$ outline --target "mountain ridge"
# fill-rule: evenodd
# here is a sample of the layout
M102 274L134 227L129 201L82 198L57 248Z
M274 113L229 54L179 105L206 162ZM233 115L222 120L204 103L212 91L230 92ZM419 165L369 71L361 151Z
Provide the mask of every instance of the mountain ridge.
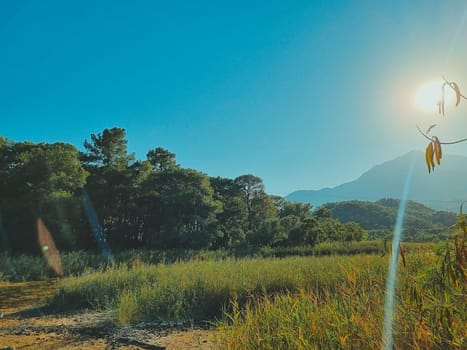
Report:
M376 165L363 173L357 179L332 187L326 187L319 190L301 190L295 191L286 196L286 200L310 203L316 207L326 203L353 200L375 201L382 198L400 198L407 176L409 168L413 163L413 171L407 199L421 203L435 210L445 210L457 212L460 204L467 199L467 185L465 178L467 171L467 157L447 154L443 157L441 165L436 167L434 173L428 174L423 151L411 151L403 155Z

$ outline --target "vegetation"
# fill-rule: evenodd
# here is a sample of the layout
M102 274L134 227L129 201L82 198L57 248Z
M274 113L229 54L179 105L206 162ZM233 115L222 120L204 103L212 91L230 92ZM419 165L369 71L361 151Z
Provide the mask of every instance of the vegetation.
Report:
M333 203L329 203L324 206L331 211L333 217L344 223L350 221L356 222L363 228L367 230L370 238L377 239L387 238L392 231L396 219L400 201L396 199L381 199L375 202L359 201L348 201ZM454 213L443 211L436 211L416 202L408 201L404 222L404 241L430 241L448 239L449 228L456 224L458 216Z
M133 249L118 252L113 255L113 266L109 261L105 255L90 251L74 251L62 253L60 257L64 277L79 276L84 274L98 271L103 272L114 266L131 266L136 262L148 265L167 264L195 261L219 261L227 259L250 258L264 258L296 256L316 256L370 254L382 255L389 250L388 245L381 241L363 241L361 242L325 242L312 246L270 247L250 247L226 250L189 250L185 249L163 250ZM40 280L54 277L55 273L41 256L35 255L17 254L9 257L3 255L0 259L0 271L4 271L0 276L0 280L21 281ZM418 249L430 249L430 245L408 244L404 246L407 250Z
M227 314L227 319L218 322L219 333L218 342L225 349L352 349L356 348L369 349L379 348L383 346L381 334L384 312L383 308L384 282L385 273L376 272L363 266L352 266L343 271L346 281L336 290L331 290L323 295L312 290L305 290L298 293L287 293L264 297L257 302L248 303L243 311L235 302L231 312ZM465 243L467 236L466 216L461 211L459 221L460 233L454 244L447 245L438 258L429 250L402 254L404 268L401 269L397 279L396 307L394 327L394 349L465 349L467 345L467 308L466 297L467 277L465 269L467 254Z
M250 174L242 175L234 179L214 178L195 170L183 168L176 162L176 155L161 147L148 151L146 160L136 160L134 154L128 154L124 128L112 128L91 136L84 144L85 152L80 152L72 145L60 143L53 144L24 142L16 142L0 137L0 248L8 255L21 253L36 254L41 252L49 257L58 256L58 251L101 250L107 253L130 249L247 249L263 247L311 246L327 241L359 241L367 237L367 233L355 223L341 223L322 210L312 211L312 205L288 202L280 197L268 195L260 178ZM42 239L38 245L38 234Z
M387 266L386 254L391 251L386 242L366 240L384 235L392 228L399 205L398 200L386 199L372 203L356 201L330 204L312 211L311 205L289 202L280 197L268 195L260 178L248 173L232 179L209 176L198 171L181 167L176 161L176 155L160 147L149 151L145 160L138 160L127 151L124 128L112 128L91 136L84 144L85 152L63 143L50 144L12 141L0 137L0 247L5 253L0 256L0 279L25 279L44 278L55 274L69 277L61 280L49 306L57 310L71 310L83 308L110 309L119 325L142 321L213 322L219 330L217 346L223 349L254 349L381 348ZM467 217L460 211L458 235L439 254L434 245L398 245L403 265L397 283L394 341L395 348L458 349L467 347L466 259ZM434 211L410 201L406 214L405 237L414 240L432 240L456 222L450 213ZM427 150L428 171L434 170L434 156L440 164L442 142L433 136ZM458 101L462 96L457 85L445 83L456 91ZM37 255L41 250L46 262Z
M222 311L232 299L243 305L254 297L264 294L268 295L286 291L296 291L303 288L313 288L316 292L325 293L336 289L345 279L342 266L355 266L364 264L379 269L383 268L382 259L378 256L355 256L338 258L291 257L284 259L265 258L215 261L195 261L165 265L151 266L136 262L131 267L123 266L103 272L92 273L63 281L52 304L60 309L82 307L106 308L111 307L117 309L119 321L131 322L143 320L199 320L222 316Z
M232 259L180 262L172 264L147 265L139 260L100 272L90 272L81 276L62 280L51 303L52 307L63 310L87 307L112 310L115 320L121 324L143 321L172 321L177 322L214 321L218 331L217 347L224 349L300 349L331 348L342 349L359 347L369 349L380 347L383 316L383 301L388 258L377 255L347 256ZM415 244L405 248L406 267L401 266L396 297L395 348L452 349L466 348L467 336L464 325L467 320L467 305L465 301L465 275L451 272L457 261L455 251L448 250L449 254L436 254L431 245Z

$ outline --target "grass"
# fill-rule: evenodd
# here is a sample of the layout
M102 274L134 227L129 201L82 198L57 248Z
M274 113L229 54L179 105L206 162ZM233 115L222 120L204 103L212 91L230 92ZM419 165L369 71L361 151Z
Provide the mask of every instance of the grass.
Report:
M380 251L364 255L328 255L319 257L319 252L344 254L358 251L373 252L371 243L295 248L264 248L254 253L256 257L240 258L231 257L229 252L185 252L182 259L172 252L130 251L117 256L118 264L108 267L92 254L81 260L83 253L63 257L66 274L76 276L62 279L50 303L51 307L60 310L87 308L112 310L115 320L121 325L143 321L212 321L218 330L216 344L218 349L368 349L381 348L384 297L388 255L384 253L383 242L378 242ZM458 246L451 251L441 249L445 244L412 244L403 244L407 264L399 266L395 305L394 342L396 349L467 349L467 300L465 270L455 263L461 252Z
M347 279L346 272L349 268L357 279L365 275L377 275L384 274L386 259L376 256L347 256L345 257L291 257L282 259L268 258L242 259L228 259L221 261L202 261L182 262L169 265L161 264L154 266L138 263L130 267L125 265L103 272L90 273L82 276L63 280L52 303L55 308L61 309L87 307L102 308L111 308L115 310L120 323L124 323L147 320L211 320L216 317L221 317L232 299L243 306L258 296L298 291L304 289L308 289L319 295L336 292Z
M319 244L313 247L306 246L294 247L281 247L245 248L233 250L201 251L176 249L166 251L135 249L118 252L114 255L114 260L117 266L124 264L131 265L133 261L137 261L152 265L161 263L168 264L183 261L217 261L229 258L260 257L314 256L335 255L378 254L384 254L384 245L382 241L369 241L365 242L328 242ZM42 256L35 256L20 254L8 257L0 253L0 280L20 281L41 280L56 276L48 266ZM63 268L64 276L78 276L90 271L104 271L109 267L109 263L105 257L94 252L77 251L73 252L65 252L60 255Z
M113 310L116 321L122 325L142 321L214 321L218 329L216 344L219 349L372 349L381 347L385 282L388 256L372 255L345 256L261 258L206 260L149 265L138 260L101 272L89 272L81 276L62 280L50 305L61 310L88 307ZM407 267L399 266L394 335L394 344L397 349L461 349L467 346L466 334L467 310L465 284L442 284L447 281L438 267L440 258L430 246L407 245L406 253Z
M233 302L233 309L226 318L218 322L217 345L219 349L237 350L264 349L371 349L382 348L382 329L384 314L384 274L374 273L364 267L364 274L353 266L348 266L344 272L346 279L336 290L321 294L309 289L294 293L264 296L242 308ZM413 251L407 256L407 268L400 267L398 278L398 289L396 297L396 310L394 323L394 349L467 349L467 311L465 279L463 285L440 283L439 279L446 282L445 278L439 275L440 271L437 267L437 258L429 250Z

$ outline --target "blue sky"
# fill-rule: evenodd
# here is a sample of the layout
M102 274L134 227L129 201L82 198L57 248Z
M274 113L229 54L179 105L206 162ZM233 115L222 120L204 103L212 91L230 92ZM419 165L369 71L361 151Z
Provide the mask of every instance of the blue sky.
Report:
M297 189L316 189L352 180L372 166L424 146L425 142L416 132L415 125L439 124L437 133L446 139L466 137L467 109L449 110L446 118L418 110L413 102L416 89L427 81L445 76L467 87L467 29L465 25L467 3L462 0L438 1L178 1L36 1L2 0L0 7L0 135L19 141L69 142L80 148L89 135L116 126L126 128L130 149L142 160L149 149L161 146L175 152L181 164L215 176L234 177L250 172L263 178L268 192L285 195ZM465 144L445 150L450 153L467 154Z

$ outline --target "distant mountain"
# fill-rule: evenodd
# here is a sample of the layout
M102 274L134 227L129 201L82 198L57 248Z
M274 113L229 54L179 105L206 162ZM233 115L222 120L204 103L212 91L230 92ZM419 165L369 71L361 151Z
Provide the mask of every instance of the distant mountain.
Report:
M310 203L315 207L319 206L325 203L353 200L375 201L381 198L400 198L404 187L410 165L414 164L412 179L409 190L408 199L421 203L431 208L438 210L458 211L460 203L467 200L467 157L452 155L444 155L440 166L436 167L434 173L428 174L423 151L412 151L400 157L375 166L353 181L331 188L325 188L318 190L302 190L294 192L285 197L287 200Z

